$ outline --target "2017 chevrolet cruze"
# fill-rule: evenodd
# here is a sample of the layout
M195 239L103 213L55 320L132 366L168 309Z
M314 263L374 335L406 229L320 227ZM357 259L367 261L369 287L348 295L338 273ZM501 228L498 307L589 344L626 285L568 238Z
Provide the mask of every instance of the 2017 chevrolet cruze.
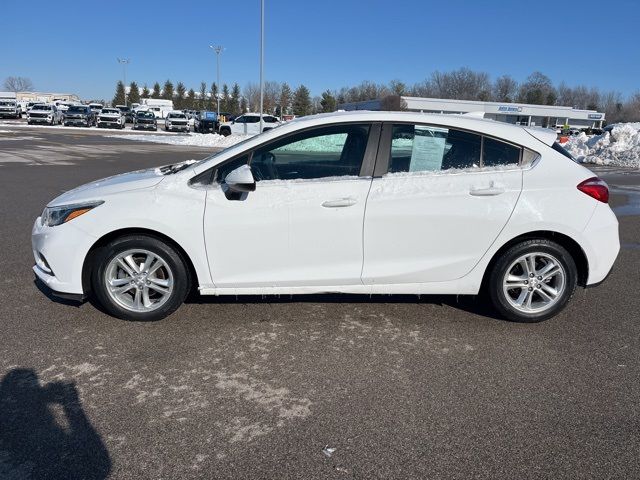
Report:
M69 191L49 203L35 223L32 234L36 276L58 293L81 296L92 295L114 316L137 320L161 319L176 310L193 287L203 295L294 294L337 292L368 294L487 294L498 311L508 319L526 322L539 321L555 315L567 304L577 285L587 286L599 283L607 276L619 251L618 222L608 205L608 186L575 161L556 143L555 132L498 123L468 116L378 112L355 112L307 117L258 135L197 163L183 163L106 178Z

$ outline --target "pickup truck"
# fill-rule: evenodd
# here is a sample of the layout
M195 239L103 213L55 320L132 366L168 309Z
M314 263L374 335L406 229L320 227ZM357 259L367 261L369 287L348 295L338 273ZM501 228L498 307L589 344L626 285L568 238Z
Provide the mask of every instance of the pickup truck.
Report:
M134 121L132 129L136 130L143 129L153 130L157 130L157 120L153 112L149 110L137 110L135 114Z
M202 133L212 132L213 133L218 133L219 124L218 117L216 112L208 111L198 111L194 118L194 131Z
M186 114L180 111L173 111L168 113L165 119L165 124L164 126L166 131L178 131L189 132L189 120Z
M0 92L0 117L21 118L22 114L22 109L17 100L16 94L12 92Z
M52 125L57 124L62 124L63 120L62 112L54 105L48 104L35 104L27 113L27 123L30 125L36 123L44 123Z
M95 122L95 117L93 112L88 105L71 105L64 114L64 125L67 126L73 125L74 126L80 126L91 127Z
M98 117L97 124L97 128L115 128L124 129L126 121L125 122L125 117L121 110L117 108L110 108L104 107Z

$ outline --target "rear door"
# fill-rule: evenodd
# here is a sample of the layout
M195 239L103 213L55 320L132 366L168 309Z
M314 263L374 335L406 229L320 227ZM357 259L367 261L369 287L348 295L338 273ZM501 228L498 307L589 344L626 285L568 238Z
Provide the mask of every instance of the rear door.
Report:
M364 225L364 251L363 282L369 285L435 282L457 279L468 273L481 258L506 224L514 209L522 187L522 172L519 165L523 150L516 146L472 132L431 125L405 124L386 124L383 128L376 171L367 203Z

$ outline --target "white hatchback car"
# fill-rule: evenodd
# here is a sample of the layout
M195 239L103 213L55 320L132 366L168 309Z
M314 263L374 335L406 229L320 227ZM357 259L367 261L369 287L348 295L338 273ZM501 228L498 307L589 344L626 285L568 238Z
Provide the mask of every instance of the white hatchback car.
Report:
M144 321L163 318L177 309L193 287L204 295L287 294L338 292L366 294L487 294L498 311L508 319L526 322L539 321L555 315L567 304L577 285L590 286L605 280L619 252L618 221L608 205L608 186L575 161L555 142L555 132L510 125L466 116L379 112L349 112L301 118L250 139L196 163L183 163L110 177L66 192L48 204L32 229L35 275L58 294L80 296L92 294L113 316Z

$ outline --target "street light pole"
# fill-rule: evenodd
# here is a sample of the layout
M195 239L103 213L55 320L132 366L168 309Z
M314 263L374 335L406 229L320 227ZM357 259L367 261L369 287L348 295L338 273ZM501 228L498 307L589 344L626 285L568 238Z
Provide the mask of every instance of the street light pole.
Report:
M221 89L220 82L220 72L219 57L224 48L220 45L214 46L210 45L209 47L215 51L216 55L216 59L217 81L216 80L218 92L217 95L217 116L220 117L220 93Z
M260 133L264 132L263 131L263 123L264 81L263 75L264 67L264 0L261 0L261 16L260 39Z
M124 90L124 96L125 108L127 105L126 82L126 66L130 63L130 59L123 59L119 58L117 59L118 63L119 63L123 65Z

